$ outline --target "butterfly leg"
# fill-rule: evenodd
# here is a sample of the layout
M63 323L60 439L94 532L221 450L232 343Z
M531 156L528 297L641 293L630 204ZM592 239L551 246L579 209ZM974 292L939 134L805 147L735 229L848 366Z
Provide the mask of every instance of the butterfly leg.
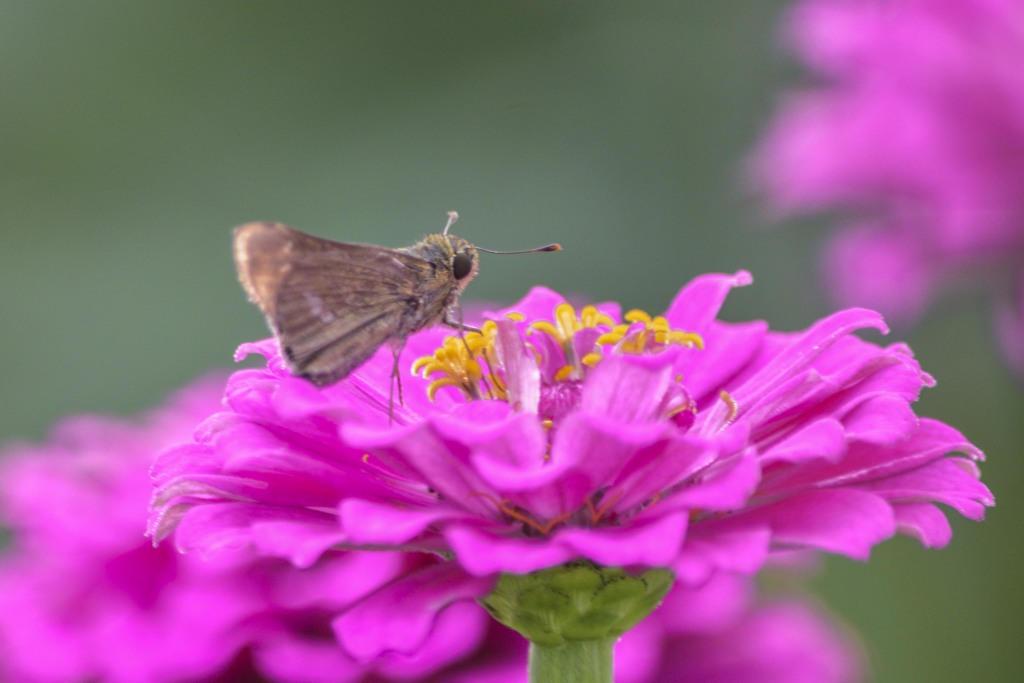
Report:
M465 331L477 332L482 334L482 330L472 326L464 324L462 318L462 312L460 306L456 305L449 308L446 313L443 323L458 330L459 336L462 341L468 355L472 359L473 353L465 337ZM487 379L484 376L481 380L485 387L488 395L491 395L491 390ZM452 318L453 310L455 317L454 321Z
M393 357L394 358L391 376L389 386L389 398L388 407L389 425L393 423L393 408L395 387L397 384L399 404L404 407L404 400L402 391L401 378L399 367L399 360L402 349L404 348L405 340L401 339L402 340L392 343Z
M461 308L456 305L448 309L442 321L445 325L460 331L460 333L464 331L481 332L480 329L463 323Z

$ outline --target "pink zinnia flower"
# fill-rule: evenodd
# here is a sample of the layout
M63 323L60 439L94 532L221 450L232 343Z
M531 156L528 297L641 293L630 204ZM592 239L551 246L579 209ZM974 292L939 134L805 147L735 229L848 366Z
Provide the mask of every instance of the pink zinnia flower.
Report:
M218 408L223 382L210 380L189 387L170 404L135 422L97 417L76 417L62 421L45 444L8 446L0 459L0 522L11 534L0 554L0 680L31 683L72 683L93 680L109 683L276 680L285 683L339 683L362 680L374 672L390 680L419 679L477 649L488 617L474 604L458 605L437 622L429 640L413 658L391 655L369 662L357 662L342 650L330 622L349 605L396 577L432 563L426 556L374 553L332 553L301 573L285 560L245 552L223 553L206 559L177 553L169 546L154 548L144 532L151 487L148 471L155 452L188 438L198 421Z
M243 346L238 354L260 353L268 367L238 371L228 380L225 411L209 417L195 441L170 450L157 459L151 533L157 540L174 531L183 551L247 547L306 566L334 547L424 551L451 559L384 589L346 613L338 625L349 648L361 656L405 646L429 631L429 616L415 617L414 606L429 612L459 599L488 594L498 574L525 574L582 558L603 567L669 568L687 585L699 585L718 572L755 573L775 550L813 549L866 559L873 545L902 531L931 548L949 543L951 527L935 503L942 503L972 519L980 519L993 497L977 477L981 453L951 426L915 415L911 406L922 387L933 383L903 344L881 347L851 334L861 328L886 329L877 313L860 309L843 310L798 333L773 332L761 321L731 325L715 318L730 289L749 283L749 274L700 276L682 290L662 318L608 304L576 311L554 292L540 288L463 339L433 328L413 336L405 345L421 375L405 381L405 406L395 406L395 423L389 425L387 395L392 362L387 348L344 381L321 390L287 372L273 340ZM416 598L403 612L409 624L398 633L376 629L397 603Z
M803 0L789 16L787 35L798 53L819 78L817 83L787 97L752 161L755 182L781 215L837 209L846 216L826 251L822 266L840 303L867 305L908 321L920 315L938 289L969 276L985 280L996 289L997 333L1010 362L1024 373L1024 72L1024 4L1013 0Z

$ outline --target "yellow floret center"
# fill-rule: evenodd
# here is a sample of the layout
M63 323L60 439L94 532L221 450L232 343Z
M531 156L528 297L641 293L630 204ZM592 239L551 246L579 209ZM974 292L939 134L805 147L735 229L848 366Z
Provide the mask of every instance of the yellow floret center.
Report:
M601 336L597 341L598 345L617 344L622 352L637 354L659 349L672 344L678 344L691 348L704 349L703 337L696 333L672 329L667 319L662 316L652 317L642 310L634 309L625 314L624 319L630 323L617 325L609 332ZM642 325L639 330L635 329L638 323Z
M705 343L699 334L672 328L666 318L659 316L653 317L641 310L631 310L623 318L628 322L620 324L591 304L578 311L569 303L561 303L554 310L553 321L542 320L529 323L526 335L538 334L548 336L561 350L565 361L548 380L555 382L582 380L590 368L596 366L610 353L644 354L657 352L669 346L680 345L689 348L703 349ZM419 358L413 363L412 373L431 380L427 390L429 399L434 400L438 391L445 387L456 387L469 400L485 398L503 400L507 398L506 384L495 346L498 327L494 321L486 321L479 332L473 331L447 337L433 354ZM583 330L596 330L600 333L590 349L577 349L576 336ZM527 343L527 347L532 349L539 365L543 362L538 345ZM518 321L525 319L520 313L509 313L508 318Z
M456 387L469 399L506 399L505 385L501 378L490 372L485 373L480 361L485 361L489 369L498 366L495 358L494 341L498 328L494 321L486 321L479 332L469 331L460 336L447 336L432 355L420 357L414 361L410 372L426 379L440 375L432 380L427 389L428 398L433 401L442 387Z

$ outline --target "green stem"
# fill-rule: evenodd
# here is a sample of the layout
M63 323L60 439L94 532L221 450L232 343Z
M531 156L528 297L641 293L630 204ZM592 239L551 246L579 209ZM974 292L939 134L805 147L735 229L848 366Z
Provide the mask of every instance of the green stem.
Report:
M531 642L529 649L529 683L613 683L613 653L616 637L592 640L570 640L560 647L546 647Z

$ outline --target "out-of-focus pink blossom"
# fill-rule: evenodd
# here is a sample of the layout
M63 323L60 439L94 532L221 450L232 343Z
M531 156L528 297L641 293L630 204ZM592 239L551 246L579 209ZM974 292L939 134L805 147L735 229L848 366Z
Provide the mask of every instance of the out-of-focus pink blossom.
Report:
M1024 5L1017 0L801 0L790 13L787 24L788 40L816 78L813 84L788 94L753 158L753 182L781 216L822 211L839 214L840 228L824 252L823 270L837 299L844 305L867 305L909 322L920 315L938 290L972 279L983 281L995 291L997 335L1012 366L1024 373L1024 70Z
M379 589L391 579L433 563L424 556L376 553L330 553L301 573L285 560L229 551L205 558L177 553L170 545L156 548L144 534L151 487L148 471L155 454L168 445L188 438L198 421L218 409L224 381L209 380L187 388L168 405L135 422L99 417L74 417L62 422L43 445L10 445L0 457L0 522L11 535L0 553L0 680L30 683L124 683L185 681L315 683L343 683L377 675L394 681L421 678L477 649L488 618L475 604L458 604L439 618L414 657L393 653L367 662L358 662L341 648L330 624L350 604Z

